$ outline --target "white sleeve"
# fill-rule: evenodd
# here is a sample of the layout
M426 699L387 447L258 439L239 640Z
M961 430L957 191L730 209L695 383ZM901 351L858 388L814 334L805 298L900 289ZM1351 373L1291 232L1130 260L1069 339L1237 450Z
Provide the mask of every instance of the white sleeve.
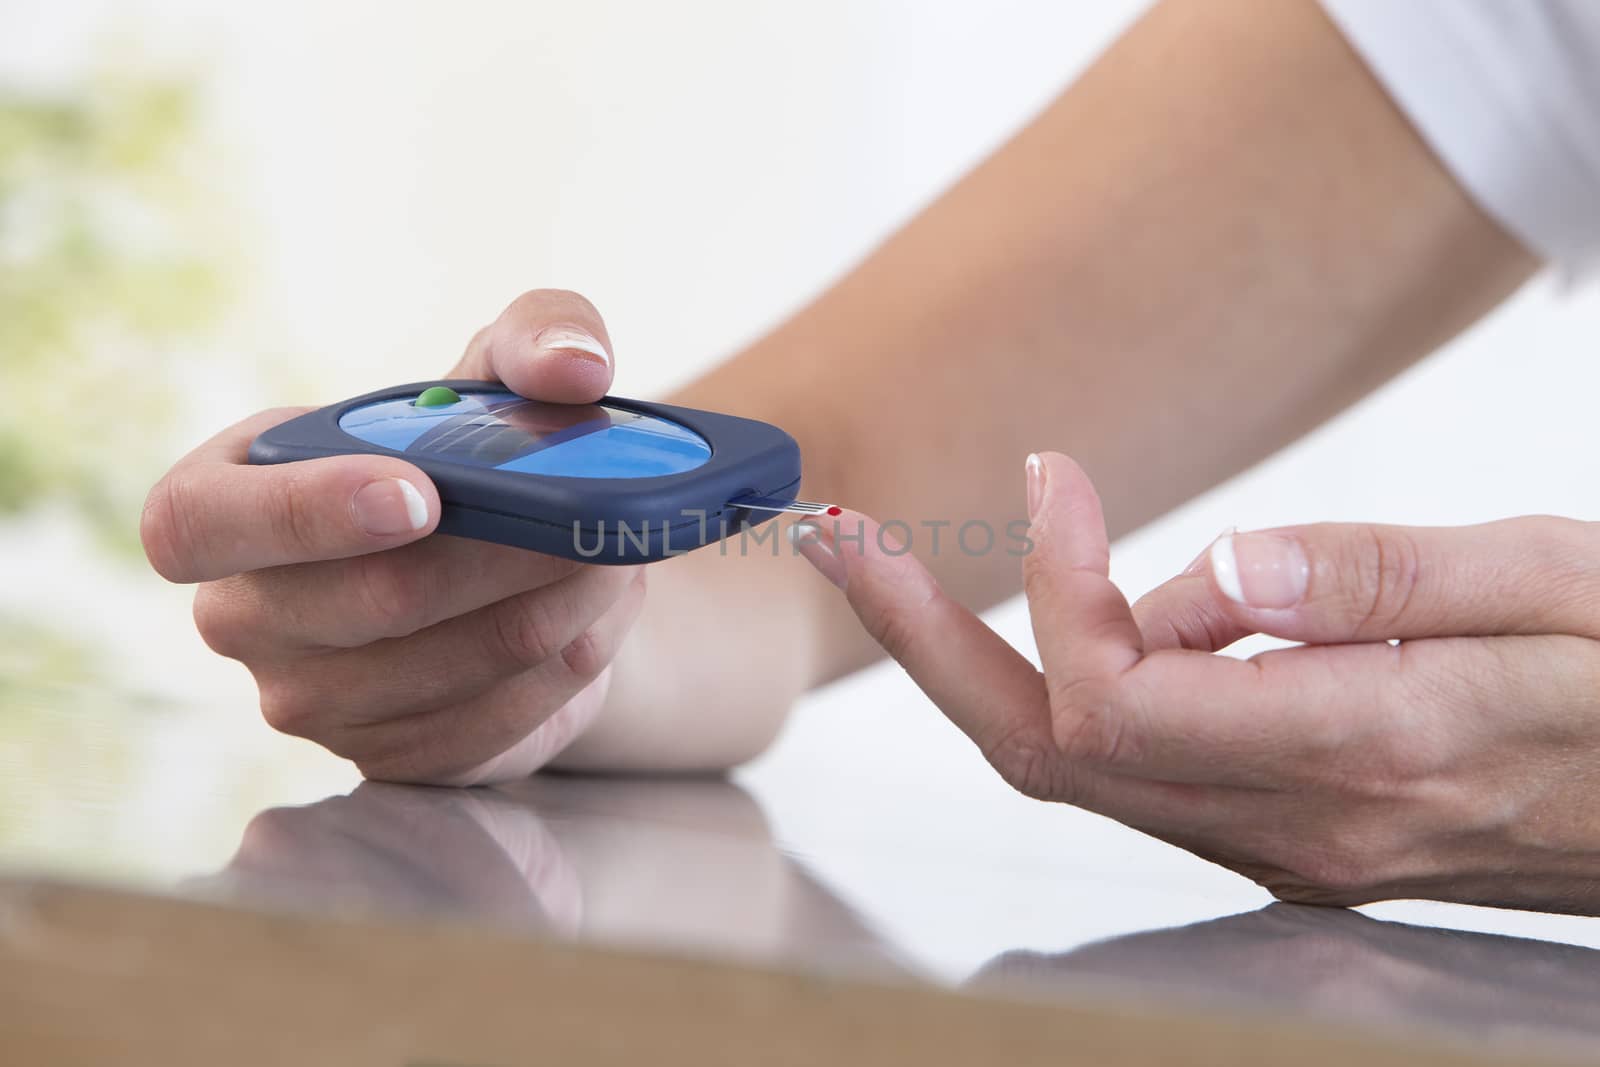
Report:
M1600 0L1322 0L1324 9L1448 169L1479 204L1530 249L1574 276L1600 268Z

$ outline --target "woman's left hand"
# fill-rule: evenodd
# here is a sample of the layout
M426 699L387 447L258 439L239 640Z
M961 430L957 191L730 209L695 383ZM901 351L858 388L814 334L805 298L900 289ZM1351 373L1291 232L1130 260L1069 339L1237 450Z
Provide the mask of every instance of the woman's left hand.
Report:
M1183 573L1131 606L1108 578L1108 545L1099 501L1086 475L1066 456L1046 454L1028 464L1032 550L1022 565L1043 674L969 612L942 593L927 570L866 518L845 512L843 537L823 519L801 550L840 584L863 623L1014 787L1029 795L1092 809L1240 872L1287 901L1345 905L1403 897L1600 914L1600 524L1538 516L1457 529L1324 524L1224 536ZM1210 654L1255 632L1304 643L1244 660Z

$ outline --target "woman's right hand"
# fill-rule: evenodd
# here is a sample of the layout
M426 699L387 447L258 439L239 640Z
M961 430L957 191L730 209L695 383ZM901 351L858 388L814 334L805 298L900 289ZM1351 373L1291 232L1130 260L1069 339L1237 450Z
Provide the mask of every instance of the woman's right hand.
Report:
M281 409L259 413L219 434L179 462L150 492L140 526L144 547L154 569L171 581L200 583L194 605L196 624L207 645L249 667L259 687L263 714L274 729L310 739L355 762L368 778L444 784L474 784L526 776L558 753L591 723L605 700L611 661L639 612L645 591L642 568L585 565L528 551L433 533L441 513L437 490L421 469L392 456L346 455L271 466L249 466L246 451L256 434L307 409ZM524 294L475 337L450 377L497 380L525 397L564 403L594 403L613 380L609 339L597 310L575 293L542 289Z

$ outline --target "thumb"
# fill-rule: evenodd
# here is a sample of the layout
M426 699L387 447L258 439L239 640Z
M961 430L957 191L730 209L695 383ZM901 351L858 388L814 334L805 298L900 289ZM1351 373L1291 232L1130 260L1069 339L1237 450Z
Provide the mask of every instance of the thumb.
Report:
M201 582L267 567L366 554L412 542L433 531L441 510L436 488L423 472L394 456L344 455L266 466L249 466L245 461L250 441L259 433L300 411L274 410L251 417L207 441L178 463L150 492L141 519L140 536L153 569L172 582Z
M1210 590L1217 606L1243 629L1314 644L1453 636L1553 633L1600 637L1600 570L1595 564L1600 544L1594 524L1547 517L1528 517L1466 527L1408 527L1362 524L1320 524L1227 535L1214 542L1207 557Z
M517 297L493 323L478 332L450 376L498 381L524 397L558 403L581 404L597 402L611 387L614 370L610 338L597 308L580 294L563 290L534 290Z

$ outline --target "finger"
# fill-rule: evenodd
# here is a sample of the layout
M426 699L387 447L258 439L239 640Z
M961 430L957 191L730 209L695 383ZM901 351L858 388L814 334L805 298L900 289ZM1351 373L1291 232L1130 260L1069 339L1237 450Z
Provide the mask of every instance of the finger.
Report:
M533 290L514 300L495 321L475 336L451 376L498 381L525 397L559 403L594 403L610 390L614 368L610 338L598 310L582 295L564 290Z
M564 558L455 537L432 537L395 549L351 559L326 561L256 571L203 586L196 596L195 619L201 634L214 651L237 658L268 658L326 648L357 648L380 640L403 637L523 592L545 587L576 572L583 565Z
M1091 751L1115 750L1119 726L1109 702L1118 679L1144 656L1143 638L1126 599L1109 578L1109 548L1100 501L1088 477L1073 460L1056 452L1029 457L1030 536L1035 548L1023 559L1024 584L1035 635L1048 684L1054 736L1059 746L1070 751L1094 734Z
M798 523L790 529L791 544L843 588L845 596L869 633L1009 781L1025 792L1042 796L1061 783L1049 782L1052 745L1044 684L1037 670L969 610L947 596L924 566L891 534L866 515L848 510L835 518Z
M1251 634L1218 601L1204 573L1180 575L1155 588L1133 604L1132 610L1147 653L1169 649L1188 649L1209 652L1218 651Z
M1072 756L1120 773L1184 782L1275 788L1292 783L1307 764L1359 751L1361 739L1391 727L1411 711L1397 648L1381 643L1299 647L1273 651L1245 660L1178 648L1150 653L1122 676L1102 705L1072 710L1101 729L1082 729L1069 743Z
M266 809L248 823L236 854L216 881L224 886L268 888L299 885L308 869L317 871L319 887L337 897L340 887L414 906L448 900L485 915L525 920L538 915L547 886L529 880L530 867L541 871L546 881L566 866L551 836L529 809L514 808L518 834L496 833L511 803L467 792L444 796L435 791L365 781L347 796L335 796L309 805ZM530 849L543 862L528 864Z
M1410 784L1458 771L1463 763L1503 749L1505 734L1527 731L1530 713L1549 719L1540 741L1551 752L1571 751L1600 674L1600 654L1594 641L1569 635L1422 638L1392 646L1383 642L1299 647L1270 651L1246 661L1187 652L1151 654L1125 677L1122 698L1137 710L1125 758L1115 765L1126 773L1154 773L1177 780L1298 789L1321 781L1346 787L1366 785L1380 798Z
M1109 549L1097 493L1080 467L1064 455L1045 453L1029 460L1030 538L1035 546L1023 562L1028 606L1045 671L1054 742L1063 759L1114 775L1203 784L1237 784L1241 779L1227 763L1240 746L1282 745L1277 724L1289 717L1280 709L1264 718L1260 709L1275 698L1300 699L1302 694L1287 685L1276 694L1262 685L1256 664L1174 649L1146 653L1141 632L1127 601L1108 577ZM1236 758L1251 759L1248 749Z
M1048 681L1053 734L1063 758L1113 775L1201 785L1264 786L1279 783L1307 735L1336 728L1342 710L1359 709L1365 722L1392 673L1370 660L1395 651L1387 645L1353 645L1299 650L1304 658L1287 660L1262 656L1248 662L1187 649L1205 629L1204 623L1181 625L1154 650L1145 649L1143 632L1124 598L1109 579L1106 536L1094 489L1079 467L1064 456L1040 456L1041 485L1029 495L1038 500L1029 534L1035 548L1023 562L1029 608ZM1198 584L1188 579L1177 586L1192 593Z
M849 510L835 519L801 522L791 529L791 543L843 591L863 625L940 709L962 730L1010 785L1028 796L1071 803L1146 825L1167 826L1193 813L1198 799L1190 788L1151 781L1124 780L1060 759L1053 740L1044 679L1032 665L968 609L947 596L924 566L874 520Z
M1209 652L1218 651L1249 634L1217 601L1211 590L1206 573L1211 545L1207 545L1178 575L1149 591L1132 605L1133 614L1142 636L1146 653L1169 649L1191 649ZM1235 532L1232 527L1218 537Z
M431 779L432 784L459 787L496 784L524 779L544 767L587 730L599 715L609 694L613 668L607 666L593 682L581 690L525 736L501 753L463 771L445 774Z
M279 683L271 679L272 668L257 668L262 682L264 710L270 723L284 732L303 734L325 731L333 724L345 726L397 719L470 700L509 678L535 670L565 655L573 643L632 590L638 568L586 567L551 585L514 596L408 636L311 658L298 658L283 666L287 676Z
M1308 643L1545 633L1600 637L1600 619L1594 609L1600 595L1600 525L1548 517L1528 517L1475 526L1434 528L1352 524L1318 524L1219 537L1208 554L1207 573L1218 607L1243 632L1261 632Z
M1473 639L1309 646L1266 653L1247 661L1170 648L1146 653L1132 614L1104 576L1104 536L1087 479L1062 457L1043 457L1044 483L1030 536L1036 547L1027 559L1029 604L1047 671L1055 739L1065 759L1091 765L1115 776L1141 776L1192 784L1279 788L1303 784L1308 774L1352 775L1374 766L1390 779L1416 765L1417 751L1442 731L1420 717L1478 704L1485 664L1466 658ZM1104 583L1080 581L1073 597L1064 578L1087 574Z
M639 571L624 596L560 653L534 669L511 678L473 699L421 715L354 728L328 747L355 760L366 777L385 780L454 784L482 781L486 772L501 782L521 770L514 758L490 769L485 765L517 746L546 723L558 723L551 733L521 752L517 759L549 758L566 746L597 713L605 695L589 693L590 687L607 669L642 607L646 581ZM581 694L585 705L556 719Z
M282 564L347 557L399 546L427 535L437 524L441 504L431 481L414 466L393 457L370 455L337 456L279 465L253 466L244 464L245 452L256 434L293 413L267 412L224 431L180 462L150 491L141 520L141 538L152 567L172 582L197 582Z

